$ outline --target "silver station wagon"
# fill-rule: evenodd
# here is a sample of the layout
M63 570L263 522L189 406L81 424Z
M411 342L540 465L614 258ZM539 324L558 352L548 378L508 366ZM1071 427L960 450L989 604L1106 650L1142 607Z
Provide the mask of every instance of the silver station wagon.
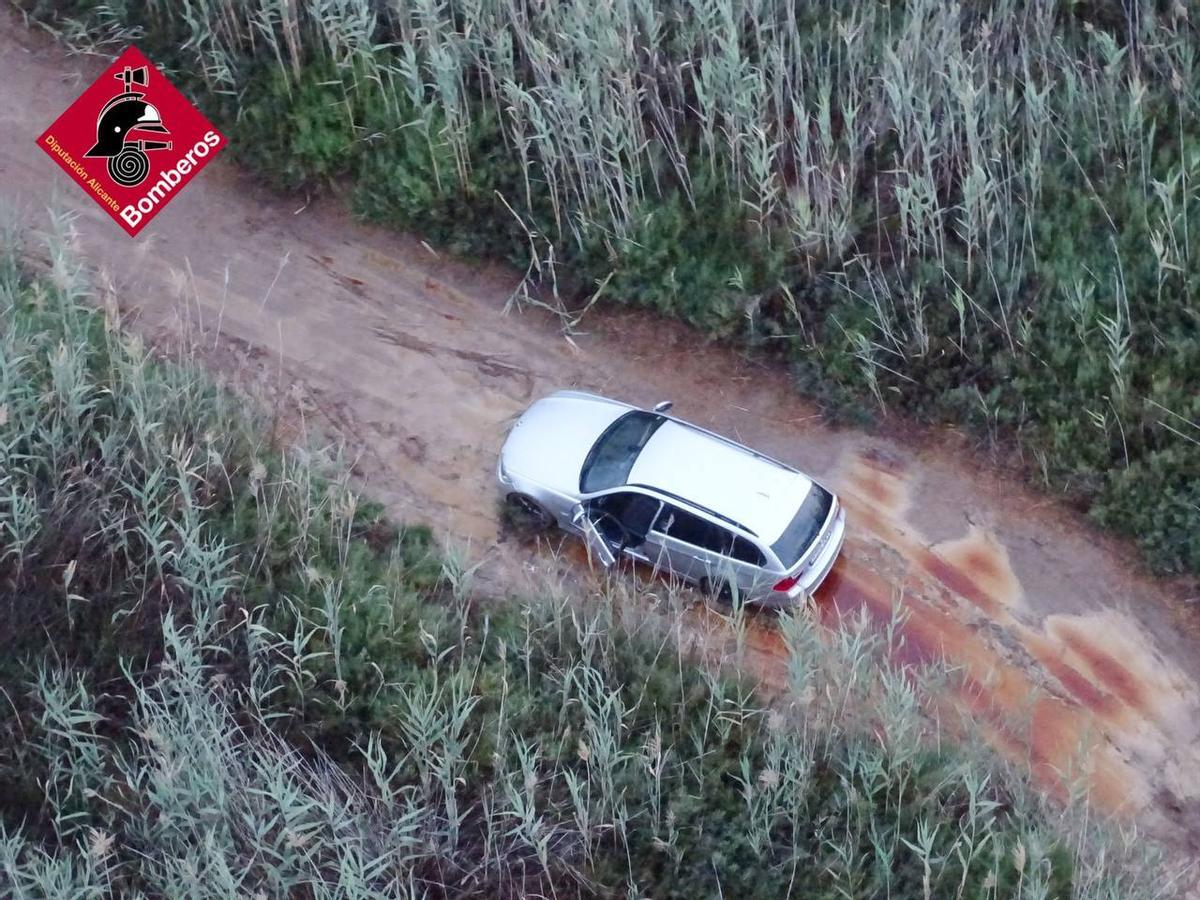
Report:
M500 454L498 477L511 511L542 528L556 525L585 539L590 558L607 567L623 554L697 586L712 597L785 607L806 600L828 575L841 549L845 530L845 512L835 495L798 470L730 440L668 415L670 402L646 410L587 393L561 390L532 404L511 428Z

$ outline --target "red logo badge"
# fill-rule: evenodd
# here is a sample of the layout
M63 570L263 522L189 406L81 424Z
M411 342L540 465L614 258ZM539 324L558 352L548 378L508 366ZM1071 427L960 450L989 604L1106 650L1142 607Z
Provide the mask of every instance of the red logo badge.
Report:
M133 237L213 158L226 142L201 113L134 47L128 48L38 139L39 146Z

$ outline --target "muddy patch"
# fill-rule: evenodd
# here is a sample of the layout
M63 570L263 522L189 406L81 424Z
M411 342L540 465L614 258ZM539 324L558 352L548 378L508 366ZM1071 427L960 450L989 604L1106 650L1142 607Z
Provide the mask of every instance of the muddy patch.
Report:
M843 559L817 595L825 623L838 628L862 615L899 635L892 652L899 664L917 666L942 661L962 674L955 692L956 705L982 722L994 746L1013 762L1025 762L1044 788L1063 798L1084 791L1099 809L1119 816L1178 806L1184 816L1200 792L1200 755L1197 745L1200 705L1193 681L1155 649L1155 643L1137 621L1107 609L1088 616L1040 615L1030 608L1006 547L996 534L968 520L963 535L930 546L905 514L917 492L902 467L888 465L871 452L855 451L838 466L836 483L847 503L850 534ZM891 578L880 578L880 565L867 555L872 542L886 546L893 560Z

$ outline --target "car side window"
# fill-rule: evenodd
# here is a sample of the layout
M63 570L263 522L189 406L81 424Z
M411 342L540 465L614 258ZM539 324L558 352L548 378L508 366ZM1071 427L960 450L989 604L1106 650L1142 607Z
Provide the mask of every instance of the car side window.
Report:
M737 560L760 567L765 566L766 561L763 553L754 543L740 536L735 535L730 555Z
M618 492L599 496L587 502L587 507L591 513L607 513L620 518L631 495L629 492Z
M630 546L635 546L643 542L659 512L661 501L638 492L617 492L595 498L587 503L589 513L599 517L598 526L604 534L614 540L624 539L630 541Z
M687 544L717 553L725 553L733 536L724 529L697 516L664 503L663 511L654 527L660 532Z
M679 541L753 565L764 566L766 561L762 551L752 542L702 518L665 503L654 529Z

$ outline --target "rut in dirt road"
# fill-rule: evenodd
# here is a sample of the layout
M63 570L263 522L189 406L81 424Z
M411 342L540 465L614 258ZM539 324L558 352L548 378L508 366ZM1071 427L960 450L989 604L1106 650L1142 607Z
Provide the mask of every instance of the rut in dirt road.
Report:
M784 373L700 342L694 333L649 317L617 313L583 323L590 331L566 342L549 314L502 314L516 276L437 257L418 241L354 223L333 204L281 199L257 190L225 160L217 160L133 242L70 183L33 143L45 119L69 103L100 66L66 56L5 12L0 47L5 90L0 98L0 179L4 196L26 222L40 228L51 201L75 210L80 249L119 306L151 338L184 333L197 341L209 364L232 376L285 386L302 413L346 438L366 490L399 518L424 521L490 559L484 569L501 582L528 559L499 539L493 466L507 425L532 399L559 388L578 387L644 405L671 398L680 416L755 446L824 480L847 499L849 531L845 554L819 599L832 621L840 610L884 619L898 602L907 613L904 649L914 663L944 656L966 674L959 701L978 715L1001 752L1031 764L1037 777L1057 792L1073 777L1084 778L1100 808L1138 817L1176 848L1200 853L1200 658L1191 619L1164 585L1129 574L1129 553L1062 510L977 466L964 451L912 449L855 431L831 429L795 394ZM758 643L769 654L773 638L766 628Z

